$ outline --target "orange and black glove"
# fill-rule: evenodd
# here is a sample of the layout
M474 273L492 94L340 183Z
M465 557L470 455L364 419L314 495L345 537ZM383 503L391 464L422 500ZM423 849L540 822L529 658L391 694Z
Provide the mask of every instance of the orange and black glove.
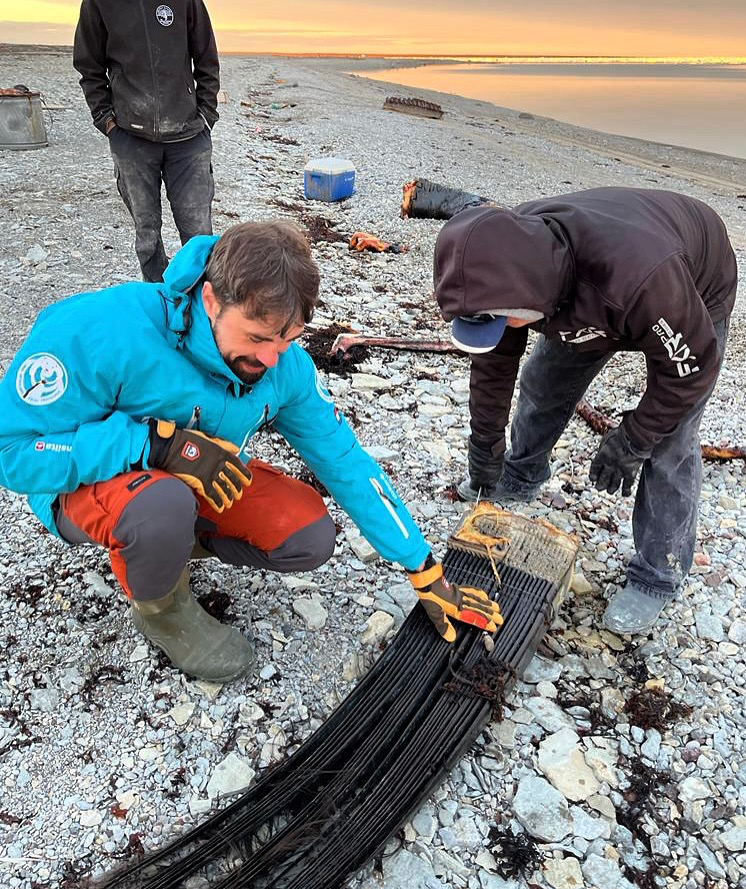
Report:
M430 619L441 636L448 642L453 642L456 637L456 630L449 617L474 626L493 634L503 622L498 603L492 601L483 590L449 584L443 575L442 564L434 561L433 556L429 555L422 570L418 572L407 572L409 578Z
M159 468L178 477L198 493L219 513L228 508L241 498L244 488L250 486L252 479L250 471L236 456L240 448L230 442L222 439L210 437L199 431L179 429L172 421L148 419L150 448L149 465L154 468Z

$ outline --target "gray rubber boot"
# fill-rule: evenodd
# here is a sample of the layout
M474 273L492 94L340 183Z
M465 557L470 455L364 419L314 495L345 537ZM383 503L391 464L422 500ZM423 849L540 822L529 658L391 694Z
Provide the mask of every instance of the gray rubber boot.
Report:
M610 599L602 619L604 626L608 629L619 634L634 634L647 633L653 626L670 599L650 596L642 590L628 582L625 587L615 593Z
M214 553L206 549L201 543L198 537L195 537L195 541L190 556L190 560L201 560L215 557Z
M173 590L159 600L132 604L131 613L135 627L150 641L163 650L176 668L193 677L213 682L227 682L250 673L257 662L253 642L237 630L221 623L207 613L197 602L190 589L188 569L184 569Z
M495 486L481 489L480 500L494 503L515 502L528 502L538 496L539 488L524 494L524 493L507 488L499 481ZM468 475L457 487L457 492L461 500L469 502L476 502L479 493L471 485Z

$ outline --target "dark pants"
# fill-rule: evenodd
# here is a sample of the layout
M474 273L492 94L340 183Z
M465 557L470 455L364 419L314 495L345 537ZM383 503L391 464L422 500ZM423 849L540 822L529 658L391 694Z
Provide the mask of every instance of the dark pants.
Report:
M633 530L636 552L627 569L627 579L651 595L666 598L673 597L691 568L693 558L702 470L698 430L705 407L715 385L714 380L712 386L682 418L675 430L660 441L642 467L633 513ZM525 493L534 491L550 477L549 456L590 383L612 355L577 351L557 340L548 340L541 336L521 372L519 398L511 426L511 448L505 463L502 481L507 488ZM729 322L725 319L714 324L719 350L719 361L722 365Z
M109 135L118 189L135 223L135 246L144 281L159 282L168 263L162 239L161 182L165 184L167 195L182 244L197 234L212 234L211 205L214 193L214 185L211 162L212 148L209 128L185 141L157 143L138 137L116 126Z

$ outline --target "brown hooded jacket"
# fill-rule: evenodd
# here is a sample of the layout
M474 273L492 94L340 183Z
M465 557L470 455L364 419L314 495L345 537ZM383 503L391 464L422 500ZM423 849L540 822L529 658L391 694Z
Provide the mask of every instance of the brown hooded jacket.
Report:
M627 350L644 352L648 370L647 387L636 409L623 420L633 446L649 453L709 387L719 368L713 323L731 314L736 294L737 274L735 257L722 220L710 207L690 197L666 191L623 188L599 188L522 204L513 211L491 205L464 210L448 221L440 232L435 249L435 293L445 320L512 307L539 310L545 318L530 326L547 337L561 339L569 348L604 353ZM472 355L471 396L472 435L485 447L503 439L520 358L527 344L527 328L509 329L493 352Z

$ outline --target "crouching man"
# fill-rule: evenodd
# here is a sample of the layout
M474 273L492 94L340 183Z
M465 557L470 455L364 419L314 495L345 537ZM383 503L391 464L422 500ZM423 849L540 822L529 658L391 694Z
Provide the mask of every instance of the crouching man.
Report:
M484 593L450 586L388 478L361 447L323 385L308 354L295 342L314 312L320 277L302 233L285 223L243 223L220 237L198 236L181 249L166 270L163 283L131 283L68 298L43 310L0 384L0 484L26 495L43 525L70 544L95 543L108 548L114 573L130 602L134 625L183 671L198 678L224 682L250 672L256 660L252 643L236 629L220 624L200 607L190 591L187 563L192 555L214 556L228 564L291 572L311 570L332 557L336 530L320 496L309 486L250 456L252 436L270 423L284 436L384 557L402 563L441 636L452 642L456 634L450 617L494 632L500 612Z
M607 627L621 633L647 632L678 589L692 564L701 478L699 425L723 361L729 319L736 297L737 265L723 222L713 210L695 199L665 191L616 188L600 188L522 204L513 211L493 205L463 210L443 225L435 247L435 293L444 318L452 322L452 338L471 354L469 476L458 489L464 500L530 501L550 475L549 455L590 383L616 351L642 351L647 365L647 386L635 409L604 437L590 467L590 479L599 490L630 495L639 474L633 518L636 552L627 569L626 585L614 594L603 617ZM505 432L520 359L527 345L528 326L542 333L521 372L519 397L511 425L511 450L505 458Z

